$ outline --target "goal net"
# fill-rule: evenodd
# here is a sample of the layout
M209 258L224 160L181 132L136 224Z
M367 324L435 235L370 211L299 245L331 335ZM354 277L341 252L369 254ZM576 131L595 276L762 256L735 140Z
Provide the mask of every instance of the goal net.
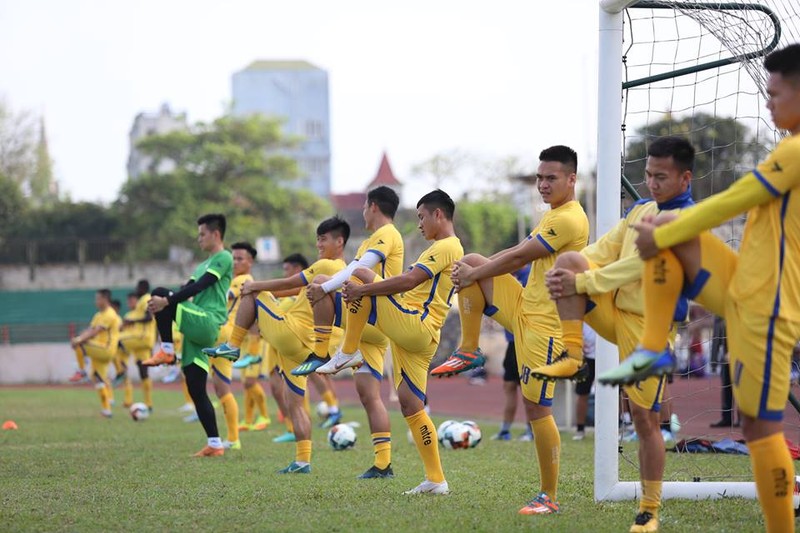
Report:
M601 1L600 103L603 107L604 89L609 103L614 93L621 105L606 113L619 112L618 132L611 134L611 125L601 123L599 154L608 161L598 161L599 191L618 196L618 189L602 186L622 178L622 205L614 207L617 219L627 203L648 194L643 178L648 142L662 135L683 135L698 149L692 189L696 201L723 190L767 155L783 134L774 128L765 105L766 76L763 67L763 55L776 48L799 41L800 0L728 2L640 1ZM734 442L742 438L739 427L709 427L715 422L738 419L735 412L723 408L722 375L727 369L718 346L719 336L714 334L713 318L699 308L693 311L689 324L680 331L676 349L680 369L665 395L665 404L682 420L675 442L689 440L690 450L710 447L701 440L722 443L705 453L668 453L664 497L704 498L731 495L754 497L748 457L724 452L737 449ZM623 442L612 442L611 432L617 435L616 421L607 417L605 432L597 443L595 465L608 465L596 474L595 493L597 499L635 498L638 492L637 445L628 433ZM739 247L744 217L719 227L714 232L734 249ZM800 415L789 408L785 418L788 439L800 441ZM600 389L596 403L610 408L617 395ZM607 70L619 69L619 77L607 76ZM611 32L621 43L613 43L606 33ZM610 134L617 146L605 140ZM615 86L602 88L604 81Z

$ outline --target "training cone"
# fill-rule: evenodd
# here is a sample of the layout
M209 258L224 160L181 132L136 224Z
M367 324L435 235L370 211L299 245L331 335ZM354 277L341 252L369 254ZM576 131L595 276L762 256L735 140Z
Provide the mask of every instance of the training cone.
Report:
M4 430L17 430L18 428L17 424L12 420L8 420L3 423L2 428Z

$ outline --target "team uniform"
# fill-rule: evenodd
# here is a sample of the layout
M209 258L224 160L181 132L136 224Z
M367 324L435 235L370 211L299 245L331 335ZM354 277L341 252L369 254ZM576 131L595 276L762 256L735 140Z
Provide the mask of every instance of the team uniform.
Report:
M227 342L235 324L235 320L238 309L241 302L241 289L245 282L255 279L249 274L243 274L233 278L227 293L227 319L224 325L220 327L216 344ZM210 362L214 373L226 383L230 384L232 379L233 369L231 360L223 358L212 358Z
M120 344L127 354L134 356L136 361L141 361L150 356L156 341L157 334L155 320L151 320L147 322L136 322L125 327L121 331L119 339ZM137 321L145 318L147 314L147 306L151 298L150 294L143 294L138 300L134 309L125 314L124 318L127 320Z
M510 274L493 278L493 305L487 306L484 312L514 334L518 370L522 394L528 400L543 406L552 406L554 383L541 380L531 376L531 370L549 363L562 353L561 328L555 303L550 297L544 282L545 273L552 268L558 255L570 251L580 251L588 243L589 227L588 220L578 201L571 201L545 213L541 221L528 237L542 243L551 254L533 261L525 288Z
M115 310L110 306L104 310L96 312L90 323L90 328L101 327L101 331L89 341L83 343L75 348L76 353L83 357L90 357L93 375L108 386L108 365L114 360L119 340L119 330L121 323L121 319Z

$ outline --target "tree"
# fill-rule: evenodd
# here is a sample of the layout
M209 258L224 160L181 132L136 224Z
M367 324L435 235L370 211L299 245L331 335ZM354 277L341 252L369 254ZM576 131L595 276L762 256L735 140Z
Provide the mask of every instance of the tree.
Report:
M659 136L674 135L685 136L694 146L697 152L692 186L694 199L700 200L724 189L758 162L765 154L768 148L759 142L746 125L732 118L722 118L703 113L676 119L671 114L662 120L638 129L634 141L628 144L623 173L643 197L649 196L644 180L648 143Z
M459 202L456 208L455 225L457 234L460 238L465 250L488 256L517 243L517 210L510 198L499 196L492 198Z
M35 154L36 140L35 119L32 114L26 111L14 113L4 100L0 99L0 173L21 187L26 187L35 167L36 158Z
M4 241L4 237L9 237L14 235L16 226L19 220L23 215L26 209L27 203L22 193L20 186L12 179L0 173L0 242Z

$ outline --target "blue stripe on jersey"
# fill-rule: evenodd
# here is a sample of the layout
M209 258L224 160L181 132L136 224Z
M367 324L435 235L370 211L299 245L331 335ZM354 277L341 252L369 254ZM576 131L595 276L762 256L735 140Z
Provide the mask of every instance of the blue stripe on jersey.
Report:
M658 385L654 400L650 410L654 412L659 412L661 405L659 398L661 394L662 389L666 379L666 376L660 376Z
M383 377L380 373L369 365L365 359L363 363L363 364L370 372L372 376L380 382L381 380L382 382Z
M386 256L381 252L377 250L373 249L368 249L365 253L365 254L370 252L375 254L379 256L382 262L386 260Z
M333 326L337 327L341 327L342 321L342 296L341 292L335 292L334 295L334 319Z
M541 390L540 397L537 403L543 406L548 406L552 405L552 399L547 399L546 395L548 387L548 382L543 381ZM552 361L552 354L553 350L554 338L550 336L548 344L548 348L546 364L550 364Z
M286 374L281 369L280 373L284 380L287 386L296 394L302 397L305 395L305 391L290 381Z
M752 172L754 175L771 194L776 197L780 196L780 192L770 183L767 180L756 168Z
M232 300L230 305L228 309L228 314L230 314L233 309L238 301L238 297L234 297ZM231 294L230 291L229 294Z
M441 273L437 273L433 280L432 286L427 300L423 303L423 307L424 311L421 317L422 322L428 316L429 312L428 308L430 304L435 296L436 290L440 279Z
M224 382L229 385L231 384L231 380L227 377L222 374L217 368L212 366L213 369L215 374Z
M488 317L491 317L498 312L499 312L499 308L493 305L487 305L484 309L483 314Z
M303 285L308 285L309 283L305 276L303 272L300 272L299 275L303 283Z
M539 242L541 242L550 253L554 253L557 251L539 234L537 234L536 237Z
M710 272L702 268L698 273L694 281L683 289L682 293L686 298L694 300L700 294L710 277Z
M404 370L401 370L401 375L402 379L406 382L413 394L418 397L421 401L425 402L426 398L425 393L420 390L411 380L405 372Z
M427 267L424 265L420 263L416 263L414 266L418 267L426 272L429 278L433 278L434 276L433 272Z
M455 290L455 287L451 287L448 296L446 300L448 307L452 307L451 301Z
M367 323L374 326L377 321L377 296L370 296L371 306L370 312L368 318Z
M391 295L389 295L388 298L391 303L400 310L405 313L414 315L419 313L419 311L405 308ZM372 307L375 309L376 307L377 306Z
M277 315L270 310L269 307L259 300L256 300L257 308L261 308L262 309L269 315L273 318L277 320L282 321L284 320L284 318Z

